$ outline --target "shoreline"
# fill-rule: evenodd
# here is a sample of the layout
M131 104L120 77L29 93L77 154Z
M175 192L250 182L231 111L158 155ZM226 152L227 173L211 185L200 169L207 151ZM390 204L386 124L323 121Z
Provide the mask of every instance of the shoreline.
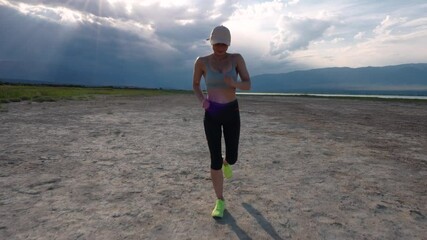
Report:
M302 97L317 97L330 98L353 99L367 99L400 100L416 100L427 101L427 96L422 96L400 95L380 95L372 94L374 95L360 94L332 94L298 93L268 93L248 92L237 92L236 95L246 96L244 95L253 96L279 96Z

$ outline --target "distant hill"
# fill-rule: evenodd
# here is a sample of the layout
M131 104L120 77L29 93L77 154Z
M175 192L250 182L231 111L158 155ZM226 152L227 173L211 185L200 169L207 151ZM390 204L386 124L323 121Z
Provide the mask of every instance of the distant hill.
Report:
M365 94L399 94L422 95L427 95L427 63L420 63L418 64L406 64L393 66L350 68L346 67L334 68L326 68L292 72L279 74L263 74L252 77L252 82L253 92L287 92L310 93L342 93Z
M5 84L20 84L37 85L55 85L55 83L46 81L27 80L23 79L1 79L0 77L0 84L4 83Z
M252 92L283 93L316 93L339 94L379 94L427 96L427 63L420 63L416 64L405 64L392 66L351 68L346 67L332 68L324 68L276 74L267 74L257 75L252 77ZM0 78L0 83L56 85L99 86L109 86L122 87L137 86L137 83L125 85L119 81L81 81L79 77L73 78L69 76L66 78L60 78L55 81L31 80L8 78ZM142 82L138 82L144 88L156 88Z

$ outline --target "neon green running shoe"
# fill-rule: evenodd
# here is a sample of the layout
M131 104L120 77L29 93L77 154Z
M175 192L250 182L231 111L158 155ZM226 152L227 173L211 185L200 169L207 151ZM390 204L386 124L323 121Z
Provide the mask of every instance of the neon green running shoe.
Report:
M220 199L217 199L216 202L215 208L213 209L212 214L211 214L213 218L222 218L224 213L225 207L225 201Z
M232 174L232 169L230 164L223 164L222 171L223 169L224 176L227 180L228 179L232 178L233 172Z

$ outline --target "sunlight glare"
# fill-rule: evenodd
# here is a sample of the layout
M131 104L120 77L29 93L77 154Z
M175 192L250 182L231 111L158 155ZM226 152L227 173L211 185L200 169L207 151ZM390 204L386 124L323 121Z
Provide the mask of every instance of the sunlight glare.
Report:
M192 19L187 19L183 20L175 20L176 23L183 26L190 24L193 24L195 21Z
M81 13L64 8L60 8L59 10L58 8L58 13L61 18L61 22L75 23L84 21L83 20L83 17Z
M148 6L157 4L161 7L167 8L172 7L177 7L187 5L189 5L189 1L187 0L178 0L180 1L174 0L160 0L162 1L156 0L146 0L138 2L143 6Z
M85 17L79 12L67 8L61 7L50 7L38 5L39 6L30 5L23 3L18 3L17 10L24 14L36 16L43 19L51 21L58 21L64 23L73 24L84 21Z
M129 3L130 4L126 4L126 7L125 7L128 14L131 14L133 10L133 5Z
M133 7L136 1L134 0L107 0L110 6L112 6L114 9L116 6L120 6L120 7L124 6L124 10L125 8L127 14L132 14L134 7Z

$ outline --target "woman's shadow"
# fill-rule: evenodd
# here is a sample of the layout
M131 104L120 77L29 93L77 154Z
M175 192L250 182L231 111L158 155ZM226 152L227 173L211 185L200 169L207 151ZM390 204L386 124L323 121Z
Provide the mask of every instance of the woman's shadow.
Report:
M244 230L240 228L235 219L229 211L226 210L225 209L223 218L219 219L215 219L217 223L221 224L222 225L229 225L232 230L236 234L238 238L242 240L251 239Z
M260 212L251 205L247 203L242 203L242 205L246 210L258 223L271 237L273 239L278 240L282 240L282 239L278 234L274 228L265 218ZM222 219L217 219L217 223L225 225L229 225L234 232L235 232L239 239L252 239L244 230L240 228L232 214L226 210L225 209L224 215Z

